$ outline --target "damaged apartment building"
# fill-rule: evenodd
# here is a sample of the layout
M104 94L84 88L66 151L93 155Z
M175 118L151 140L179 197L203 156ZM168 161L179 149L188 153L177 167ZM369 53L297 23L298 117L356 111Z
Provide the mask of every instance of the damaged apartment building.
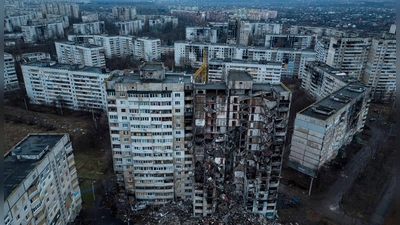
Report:
M125 187L126 191L134 194L137 201L154 205L168 203L172 201L188 200L193 203L191 213L197 217L227 218L232 217L235 211L245 211L261 215L271 219L275 217L280 173L292 92L282 84L268 84L256 83L246 71L231 71L220 83L194 83L191 75L164 72L163 63L145 63L140 69L139 74L131 72L111 75L106 81L109 123L115 172L120 185Z
M340 148L350 143L354 135L362 131L368 113L370 98L370 89L358 81L346 85L322 99L304 109L297 114L295 119L289 158L289 166L299 171L312 177L316 178L319 170L323 165L336 157Z

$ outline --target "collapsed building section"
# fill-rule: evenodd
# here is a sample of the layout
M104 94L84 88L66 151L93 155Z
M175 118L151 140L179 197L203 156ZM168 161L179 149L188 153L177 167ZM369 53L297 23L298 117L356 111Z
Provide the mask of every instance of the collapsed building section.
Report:
M276 214L276 203L289 108L290 108L291 93L283 84L275 85L254 82L251 76L245 71L230 71L224 80L218 83L193 83L192 76L165 72L161 63L147 63L140 67L139 75L132 72L110 76L106 81L107 95L107 108L109 120L114 169L119 185L125 188L126 192L134 195L137 204L157 205L168 204L172 202L191 202L193 208L185 211L197 218L204 217L226 223L243 220L261 221L274 218Z
M193 147L195 168L194 181L193 211L195 216L211 216L218 212L221 217L227 216L234 205L240 205L242 209L264 215L268 218L273 218L276 213L276 203L288 115L290 106L291 92L283 85L270 85L254 83L252 78L244 71L231 71L223 83L195 84L195 135Z

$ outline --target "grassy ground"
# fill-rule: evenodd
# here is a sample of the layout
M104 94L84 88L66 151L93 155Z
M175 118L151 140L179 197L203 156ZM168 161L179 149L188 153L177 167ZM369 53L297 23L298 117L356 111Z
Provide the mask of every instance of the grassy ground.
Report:
M15 118L19 116L19 118L25 118L17 122L16 122L5 119L4 126L4 146L6 151L12 148L20 141L30 133L69 133L73 145L75 160L80 181L80 188L83 189L90 186L92 181L99 181L113 173L108 169L106 169L104 152L100 150L104 148L102 141L93 140L92 124L91 115L81 116L77 115L73 116L69 114L65 116L56 115L50 112L46 113L28 111L14 106L10 105L12 107L4 106L4 114ZM33 118L36 122L36 124L28 125L26 122L26 118ZM52 130L47 130L43 124L54 124L55 128ZM102 140L107 144L107 140L109 139L107 132L101 132L105 134Z
M368 222L378 203L383 193L382 188L391 177L396 164L395 159L395 151L393 151L395 144L395 138L391 137L382 145L375 157L358 176L350 190L344 195L342 205L344 210L353 215L363 220Z
M92 208L94 204L95 200L94 202L93 193L91 192L89 192L81 195L82 201L83 202L82 205L83 208Z

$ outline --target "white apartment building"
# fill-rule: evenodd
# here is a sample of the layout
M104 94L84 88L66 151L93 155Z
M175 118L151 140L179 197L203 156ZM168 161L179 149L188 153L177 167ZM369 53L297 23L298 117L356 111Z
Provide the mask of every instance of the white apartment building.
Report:
M315 42L314 51L315 49L316 55L316 59L314 60L321 62L326 63L327 61L329 49L330 43L330 38L324 37L320 38L318 38Z
M396 24L392 24L390 27L389 32L391 34L396 34Z
M166 25L170 23L172 26L172 28L176 28L178 25L178 17L172 16L161 15L157 15L147 16L146 14L145 18L148 19L144 21L148 21L150 31L155 32L160 32ZM140 18L142 17L137 17Z
M90 67L66 64L62 64L49 61L51 62L33 62L21 65L23 75L26 89L30 102L34 104L55 105L60 108L64 107L76 110L86 110L88 111L93 109L100 110L106 110L105 97L106 95L104 87L104 81L111 73L104 69L96 67Z
M120 21L112 23L119 29L119 34L122 35L134 35L142 31L144 26L144 22L141 20L132 20L128 21Z
M369 89L361 83L352 83L345 86L328 96L297 113L295 119L289 158L289 166L299 171L312 177L316 178L319 170L322 165L336 157L341 147L350 143L354 134L362 131L369 107Z
M12 149L4 155L4 224L8 225L15 224L29 224L33 225L48 224L66 225L75 220L79 213L82 207L82 202L81 195L73 153L72 144L68 134L29 134Z
M364 72L361 80L367 85L371 88L372 99L381 100L385 101L392 100L396 95L396 39L393 37L387 37L389 38L376 39L372 39L372 41L367 60Z
M137 59L142 59L148 62L159 60L161 57L161 52L160 47L161 49L161 43L160 39L149 38L147 37L141 37L143 38L138 38L134 40L134 57Z
M26 15L8 16L7 15L4 19L4 30L8 32L13 32L13 30L17 28L21 28L22 26L27 25L29 20L35 20L43 17L41 13L30 13Z
M300 77L303 72L306 61L315 61L315 52L312 50L279 49L271 49L263 47L255 47L239 45L211 44L186 42L185 42L174 42L174 54L175 66L180 66L189 65L196 68L200 67L202 63L203 51L206 49L208 61L211 59L228 59L226 58L241 60L245 59L258 61L262 60L282 63L282 76L291 77Z
M217 30L210 27L186 27L186 41L202 42L217 43L218 38L217 35Z
M280 35L282 32L282 24L259 23L255 23L247 21L240 21L239 33L239 44L246 45L251 45L255 44L259 45L263 42L265 46L267 46L262 39L265 39L266 35ZM251 43L248 42L251 40Z
M74 33L77 34L82 34L86 35L95 34L104 34L106 30L105 29L105 22L103 21L95 21L93 22L77 23L73 24Z
M363 38L357 37L343 38L331 37L330 42L326 64L339 69L348 75L361 80L369 52L369 49L371 45L371 38Z
M326 97L332 93L352 82L357 82L358 80L350 77L343 73L339 70L329 66L324 63L320 62L307 62L304 71L304 73L301 78L302 79L301 88L318 101Z
M266 83L275 85L280 84L282 69L282 64L278 62L272 62L262 61L226 59L225 60L219 59L211 59L208 64L208 82L220 82L224 80L231 70L240 71L246 71L252 78L254 82L259 83Z
M64 15L70 17L79 18L80 16L79 5L75 3L59 3L50 2L46 3L41 3L41 5L40 5L42 13L47 14L53 14Z
M57 59L59 63L68 64L77 64L92 67L105 67L105 59L104 48L101 46L94 45L87 43L82 44L78 44L74 42L64 41L66 42L55 42L56 49L57 55Z
M123 184L127 192L134 193L137 201L152 204L163 204L178 199L188 199L192 197L189 172L192 165L191 154L186 151L185 130L185 113L192 110L192 104L186 103L185 99L190 98L192 87L190 76L184 76L180 74L166 74L162 63L156 64L145 63L140 69L140 74L129 73L111 76L106 82L107 96L107 107L114 164L114 170L117 176L117 182ZM190 193L185 190L190 188Z
M99 21L99 13L83 12L82 13L82 17L81 15L82 21L83 23L90 22Z
M133 56L134 42L134 38L131 36L119 36L97 35L68 35L68 40L78 43L88 43L92 45L102 46L104 49L104 53L106 58L120 57Z
M305 49L309 49L311 46L313 41L313 37L310 35L273 35L267 34L265 37L265 47L274 48L280 47L281 48L288 48Z
M34 43L47 40L54 39L59 39L64 37L64 30L63 26L64 26L62 22L57 22L55 23L46 24L40 25L24 26L20 27L22 28L23 38L25 43Z
M4 52L4 92L10 91L14 90L19 89L19 84L15 68L14 59L12 55L8 53Z
M136 7L125 6L123 7L113 7L112 10L112 14L114 18L114 19L124 21L129 20L133 20L135 19L137 14Z

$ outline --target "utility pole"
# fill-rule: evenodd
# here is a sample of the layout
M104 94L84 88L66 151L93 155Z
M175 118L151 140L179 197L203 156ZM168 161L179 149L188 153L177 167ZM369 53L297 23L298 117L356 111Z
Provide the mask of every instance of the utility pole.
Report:
M308 195L310 196L311 195L312 185L313 181L313 177L311 177L310 188L309 186L309 191Z
M28 110L27 102L26 101L25 97L22 99L24 99L24 103L25 103L26 110Z
M94 115L94 111L92 107L91 112L92 110L92 117L95 124L95 127L97 131L97 121Z
M92 184L92 188L93 198L95 202L95 196L94 187L94 183L97 181L93 181Z

